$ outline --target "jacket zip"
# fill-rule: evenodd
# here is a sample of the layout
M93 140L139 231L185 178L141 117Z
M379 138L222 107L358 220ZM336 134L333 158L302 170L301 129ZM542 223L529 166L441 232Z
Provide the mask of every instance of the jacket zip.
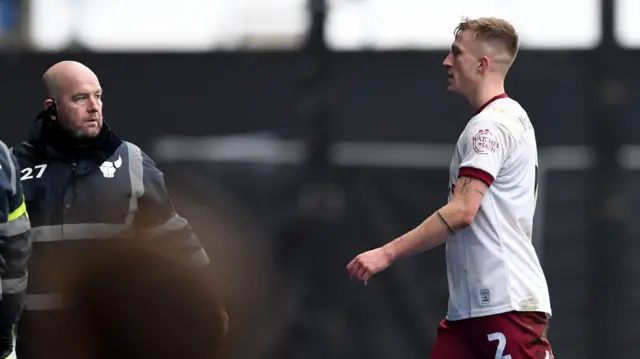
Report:
M64 235L65 219L66 215L65 213L67 209L70 204L66 202L67 196L67 192L70 186L75 186L75 181L76 161L71 162L71 173L64 190L62 200L61 206L62 204L62 212L61 225L62 239L65 239Z

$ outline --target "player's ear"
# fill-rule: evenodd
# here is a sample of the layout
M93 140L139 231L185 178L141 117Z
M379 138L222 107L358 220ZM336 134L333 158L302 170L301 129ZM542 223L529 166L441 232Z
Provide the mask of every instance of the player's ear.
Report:
M484 73L488 71L489 70L490 60L488 56L482 56L479 61L478 64L478 70L482 73Z

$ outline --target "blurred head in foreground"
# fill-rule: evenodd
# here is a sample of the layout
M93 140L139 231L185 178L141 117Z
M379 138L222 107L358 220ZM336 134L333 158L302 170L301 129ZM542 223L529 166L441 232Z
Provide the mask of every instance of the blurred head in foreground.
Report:
M224 326L220 306L220 294L212 275L202 270L181 262L167 252L140 247L124 246L99 254L99 259L81 264L65 294L72 305L63 321L65 328L63 349L66 357L78 359L141 359L152 358L215 359L224 333Z

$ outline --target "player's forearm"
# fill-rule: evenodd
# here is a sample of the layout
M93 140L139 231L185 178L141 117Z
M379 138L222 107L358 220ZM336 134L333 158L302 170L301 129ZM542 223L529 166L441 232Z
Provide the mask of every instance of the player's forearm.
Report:
M411 231L394 240L383 247L385 251L393 261L397 259L417 254L435 247L439 246L458 231L468 226L471 222L473 217L457 204L453 202L444 206Z

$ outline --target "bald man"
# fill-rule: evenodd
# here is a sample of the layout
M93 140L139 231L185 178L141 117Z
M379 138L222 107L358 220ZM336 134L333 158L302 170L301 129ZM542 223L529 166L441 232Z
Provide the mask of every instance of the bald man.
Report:
M77 62L63 61L49 68L43 77L48 96L44 102L44 110L37 116L29 139L12 149L22 169L21 178L32 223L33 255L29 264L29 285L26 309L19 327L18 340L18 356L22 359L50 357L49 349L55 344L56 314L62 307L61 295L65 268L78 258L86 258L117 242L143 237L163 245L173 245L197 264L204 267L209 263L208 257L186 220L176 214L166 190L162 173L148 156L135 145L120 139L103 119L102 88L96 75L87 67Z

